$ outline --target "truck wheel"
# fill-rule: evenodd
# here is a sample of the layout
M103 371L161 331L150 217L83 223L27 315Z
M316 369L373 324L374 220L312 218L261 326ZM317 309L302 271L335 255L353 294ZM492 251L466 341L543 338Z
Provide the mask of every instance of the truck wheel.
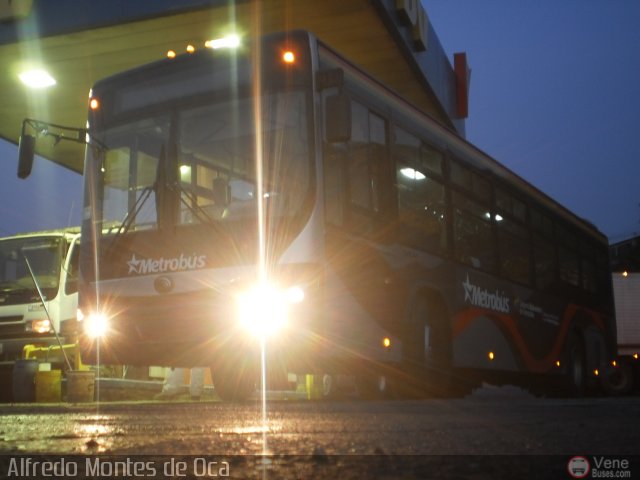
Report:
M606 393L610 395L624 395L632 391L634 384L634 380L633 367L628 360L623 358L618 360L618 365L609 369L606 373L602 380L602 386Z

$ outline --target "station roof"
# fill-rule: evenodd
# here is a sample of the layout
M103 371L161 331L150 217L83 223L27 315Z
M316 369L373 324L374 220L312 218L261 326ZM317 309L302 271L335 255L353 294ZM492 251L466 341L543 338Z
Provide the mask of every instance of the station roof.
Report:
M115 73L163 58L170 49L182 53L188 44L203 49L205 41L234 31L244 36L295 29L309 30L334 49L453 130L464 135L464 121L455 116L455 76L420 2L391 0L325 0L317 2L294 0L235 1L221 0L93 0L89 3L85 0L24 0L20 2L1 2L0 7L0 80L0 137L12 143L18 143L23 119L31 118L50 123L81 128L86 124L88 94L93 83ZM37 153L72 170L82 171L83 145L71 142L55 142L51 137L37 142ZM54 86L37 90L27 88L18 78L21 72L34 67L45 68L57 81ZM416 31L420 27L422 45L416 46ZM416 7L422 16L414 16Z

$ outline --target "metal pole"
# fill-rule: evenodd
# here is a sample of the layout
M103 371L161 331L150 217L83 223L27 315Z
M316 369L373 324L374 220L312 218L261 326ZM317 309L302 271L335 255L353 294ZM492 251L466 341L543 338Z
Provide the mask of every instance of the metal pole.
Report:
M29 261L27 257L21 250L20 252L24 259L29 272L32 279L39 295L40 299L57 341L65 360L69 370L73 370L70 362L67 356L61 341L54 324L49 314L44 297L40 288Z

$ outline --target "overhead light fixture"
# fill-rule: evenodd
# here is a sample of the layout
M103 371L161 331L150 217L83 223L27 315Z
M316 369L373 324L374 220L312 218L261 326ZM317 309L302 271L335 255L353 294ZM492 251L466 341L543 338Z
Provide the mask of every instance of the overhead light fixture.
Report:
M221 38L205 41L205 47L215 49L219 49L228 48L232 49L240 46L240 36L233 34Z
M19 77L23 84L24 84L31 88L37 88L35 89L46 88L54 85L58 82L46 71L42 69L33 69L19 74Z

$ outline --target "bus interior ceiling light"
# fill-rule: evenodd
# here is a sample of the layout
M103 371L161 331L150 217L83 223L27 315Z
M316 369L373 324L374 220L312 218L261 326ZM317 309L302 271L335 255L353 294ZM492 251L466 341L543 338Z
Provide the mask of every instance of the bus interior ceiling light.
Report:
M400 170L401 174L405 177L412 180L422 180L426 178L424 174L419 171L409 167L405 167Z
M240 36L233 34L220 38L209 40L205 42L205 47L215 49L222 49L227 48L231 49L236 48L240 46Z
M42 69L35 69L29 70L18 75L22 83L31 88L40 89L49 87L55 85L57 82L46 70Z

